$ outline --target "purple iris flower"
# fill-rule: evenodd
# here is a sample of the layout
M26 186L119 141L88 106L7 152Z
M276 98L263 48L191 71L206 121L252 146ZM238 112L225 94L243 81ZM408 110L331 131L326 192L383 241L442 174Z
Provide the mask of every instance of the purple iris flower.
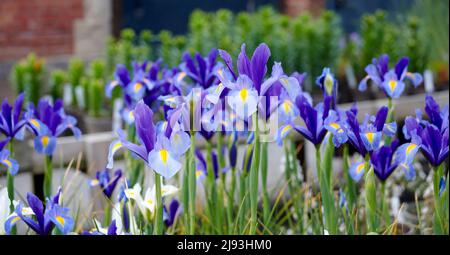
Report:
M261 91L261 87L267 70L267 66L266 66L270 56L270 51L266 44L262 43L255 50L250 61L246 53L246 45L242 44L240 53L238 57L237 64L237 69L239 75L245 75L249 77L258 93ZM228 53L223 50L219 50L220 54L224 61L228 69L234 78L237 79L238 75L234 72L233 68L232 59Z
M333 110L330 110L329 116L325 119L325 127L332 135L333 133L333 137L332 141L336 147L340 147L340 146L348 141L348 137L346 127L346 122L344 118L343 120L344 115L337 112Z
M160 105L159 97L162 96L173 95L171 96L181 95L181 90L180 85L186 75L177 68L170 69L164 68L160 68L161 64L161 60L157 60L151 67L148 73L148 78L154 85L152 89L149 89L143 99L146 104L154 111L157 111Z
M146 61L141 65L135 63L133 64L134 68L133 79L129 78L129 73L125 66L119 65L116 70L115 80L110 83L106 89L107 96L110 97L114 88L118 86L122 87L124 91L123 95L125 103L125 106L120 113L124 121L129 125L133 125L134 121L134 113L133 111L137 102L141 99L153 110L156 111L160 108L158 97L166 95L178 95L182 93L178 85L182 79L178 69L171 69L161 68L161 64L162 60L158 60L152 64L148 72L146 70L148 65Z
M207 89L216 84L218 81L214 73L223 65L217 62L217 58L218 50L213 48L209 53L207 57L203 57L198 53L195 54L195 58L192 58L190 54L186 52L183 56L183 61L180 66L180 69L191 79L198 85L202 87L203 89Z
M125 105L129 108L133 108L134 104L137 100L135 99L139 96L143 96L145 89L145 85L150 82L145 78L145 72L147 65L147 61L140 65L135 62L133 64L133 77L130 77L130 74L126 66L121 64L117 65L114 75L114 80L107 85L105 89L105 93L107 97L111 97L114 89L118 86L122 88Z
M272 71L271 76L265 80L265 76L267 72L267 63L270 56L270 51L267 45L262 42L255 50L251 59L247 57L245 43L241 47L241 51L238 57L237 64L238 73L234 72L232 59L226 51L220 50L220 54L228 69L228 71L219 68L217 75L223 87L231 91L227 94L231 97L228 102L232 108L241 119L246 119L259 109L259 114L267 120L270 116L277 108L277 104L270 101L270 96L279 96L282 90L286 90L289 95L293 98L297 97L301 90L299 80L294 76L288 77L284 73L280 63L275 62ZM221 93L222 89L217 89L218 93ZM259 96L263 97L263 101L259 99Z
M213 124L219 122L214 118L219 116L216 113L222 108L220 103L212 104L207 100L207 91L200 88L193 88L187 96L175 96L169 95L160 97L160 99L164 101L166 105L170 107L166 114L169 121L169 127L172 128L178 125L183 130L193 130L198 131L208 141L212 139L219 127Z
M420 135L422 131L424 126L431 124L438 128L442 134L449 128L449 109L447 104L441 111L440 107L431 95L427 95L425 99L425 113L427 114L428 120L424 120L422 117L422 113L420 109L416 109L416 117L409 116L405 118L405 124L403 127L403 133L406 139L411 139L411 136L415 134Z
M40 235L50 235L55 226L64 234L70 233L74 226L74 222L69 213L69 209L59 205L59 201L61 190L60 188L58 192L52 199L47 199L45 206L40 199L31 193L27 193L27 199L29 207L24 207L23 203L19 202L15 207L14 213L10 215L5 224L5 229L7 233L10 233L11 229L17 222L22 221L26 223L33 231Z
M360 155L365 156L367 152L370 152L379 148L382 136L384 134L388 136L394 136L396 132L396 122L386 123L388 108L384 106L378 110L375 116L366 116L364 122L360 125L357 119L356 115L357 113L356 108L346 111L347 118L346 121L346 128L348 139L351 145L358 151Z
M112 177L109 169L105 169L101 171L97 171L96 175L96 179L90 181L90 186L100 186L103 192L106 197L111 198L112 195L118 183L118 182L122 176L122 170L116 170L113 175Z
M7 140L0 142L0 164L6 166L7 170L12 175L16 175L19 169L19 165L18 162L10 157L10 151L5 149L3 149L5 144L7 143Z
M427 95L425 101L425 111L428 115L429 121L423 119L420 111L418 109L416 118L409 116L405 119L405 124L403 128L403 132L406 139L411 139L411 143L419 147L423 154L433 166L439 166L448 156L449 146L448 142L449 132L449 118L448 105L442 111L432 96Z
M398 141L396 140L391 143L391 146L383 146L376 150L371 153L370 161L374 169L375 174L381 181L385 181L393 172L399 165L397 161L393 159L394 153L398 146Z
M282 144L282 140L294 129L315 145L321 144L327 132L325 125L325 121L329 115L331 98L330 96L325 96L324 101L316 105L316 107L313 106L311 98L306 95L308 94L300 94L295 100L295 107L299 110L299 114L301 118L304 122L306 126L301 126L294 123L293 119L280 127L277 132L275 139L280 147Z
M134 111L136 133L141 143L140 145L127 141L124 132L121 130L118 131L119 139L111 143L109 151L107 169L113 169L113 155L122 147L126 148L143 161L152 169L167 179L171 178L181 169L182 165L179 161L181 156L187 151L190 145L190 140L189 136L185 131L173 129L172 125L169 133L165 132L158 133L153 122L153 112L143 101L139 101Z
M320 87L323 92L323 97L330 96L332 97L331 103L332 105L332 109L336 109L337 105L337 99L338 83L333 74L331 73L330 68L324 68L322 73L321 76L317 77L316 82L316 84Z
M38 104L37 108L30 102L27 113L27 125L32 131L36 137L34 141L36 151L50 156L53 155L56 145L56 138L61 135L67 130L70 130L78 140L81 136L81 131L76 126L78 121L72 116L66 115L63 108L63 104L61 100L56 100L53 106L47 99L41 99Z
M370 63L365 69L367 76L360 82L359 87L359 91L365 91L367 87L368 80L372 80L372 82L376 85L390 98L397 98L401 95L404 90L405 86L404 79L409 79L412 83L414 87L419 86L423 79L419 73L414 73L408 72L409 59L405 57L400 58L400 59L397 63L393 69L389 69L389 55L382 55L378 59L374 58L371 65Z
M324 102L319 104L315 107L311 104L305 96L302 95L296 98L296 104L300 112L300 116L303 120L306 126L305 127L296 125L294 127L297 131L303 135L304 137L315 145L320 144L323 140L325 136L327 131L325 127L325 120L328 116L330 108L331 97L327 96L324 98Z
M24 136L25 126L28 121L21 116L24 98L24 94L22 92L16 99L13 106L8 103L7 99L4 100L0 111L0 134L3 134L6 138L11 139L15 139L22 140Z
M438 166L448 157L449 153L449 131L448 127L442 134L437 127L431 124L428 124L421 133L420 140L420 149L423 154L433 166Z
M168 208L167 209L164 205L164 222L167 227L171 227L174 224L177 217L177 216L181 214L183 210L182 207L178 201L179 200L173 199L170 204Z
M4 149L7 143L8 145L9 139L4 139L6 140L0 141L0 164L4 165L10 173L12 175L18 174L17 173L19 169L19 165L16 160L12 159L10 156L10 151L5 149Z

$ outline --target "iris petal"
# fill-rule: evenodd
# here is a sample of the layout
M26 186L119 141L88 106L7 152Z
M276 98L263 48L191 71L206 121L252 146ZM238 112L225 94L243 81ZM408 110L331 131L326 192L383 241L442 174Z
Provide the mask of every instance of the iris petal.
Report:
M354 181L359 182L359 181L363 175L365 171L365 163L361 161L360 161L352 164L349 169L349 173L351 177Z

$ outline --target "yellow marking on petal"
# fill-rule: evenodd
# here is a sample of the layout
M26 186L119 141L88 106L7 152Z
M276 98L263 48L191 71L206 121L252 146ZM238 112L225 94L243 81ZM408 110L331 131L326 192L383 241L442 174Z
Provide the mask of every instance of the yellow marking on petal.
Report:
M223 85L222 83L219 83L216 88L215 91L217 93L219 93L220 89L222 89Z
M241 89L239 93L240 96L243 102L246 102L248 95L248 90L244 88L245 89Z
M393 91L394 91L397 85L397 81L395 80L390 80L389 82L389 86L392 92Z
M218 75L222 77L223 77L223 69L219 69L218 71Z
M130 119L134 119L134 112L132 111L131 110L128 114Z
M186 75L186 73L184 72L182 72L178 75L177 80L179 83Z
M358 165L356 169L357 173L360 173L364 168L364 163L362 163Z
M374 137L374 133L372 132L368 132L370 133L366 133L365 135L367 139L369 142L369 143L373 143Z
M34 214L34 213L31 208L27 207L23 207L22 210L22 214L27 215L29 215Z
M409 154L412 150L416 148L418 146L415 144L410 144L406 149L406 153Z
M280 80L283 85L286 86L290 83L289 82L287 78L281 78Z
M154 201L151 199L145 201L148 206L152 207L154 205Z
M96 179L91 180L91 184L90 182L91 186L95 186L99 184L99 181Z
M169 154L167 150L165 149L163 149L159 151L161 159L165 165L166 163L167 165L168 158L168 154Z
M333 79L331 75L327 74L325 78L325 88L328 95L331 95L333 87L333 83L334 85Z
M11 224L13 224L19 221L21 219L19 218L21 217L17 216L15 217L11 220Z
M43 136L41 139L42 145L43 143L44 148L48 146L50 138L47 136Z
M197 178L201 176L202 176L203 172L202 170L197 170L195 174Z
M291 108L291 103L290 105L289 101L285 100L283 104L283 108L286 113L290 112Z
M56 221L63 226L64 226L65 222L65 219L64 218L60 216L56 216Z
M8 168L11 168L12 166L12 162L10 160L6 159L5 158L2 162L7 165Z
M119 142L115 144L112 149L114 151L118 149L123 145L121 144L123 143Z
M125 190L125 193L126 197L133 199L134 199L136 194L135 194L134 190Z
M334 122L335 123L331 123L330 126L337 130L340 129L340 125L339 124Z
M36 127L36 128L40 128L40 123L35 119L31 119L30 121L32 125Z
M338 133L343 133L344 131L338 123L334 122L329 125L334 129L337 130Z
M138 82L138 83L135 84L133 88L134 92L137 92L135 93L139 92L139 90L144 86L142 84Z
M291 125L287 125L282 129L281 134L282 136L292 128L292 126Z
M175 136L173 138L175 143L179 143L181 139L181 137L178 133L173 135Z

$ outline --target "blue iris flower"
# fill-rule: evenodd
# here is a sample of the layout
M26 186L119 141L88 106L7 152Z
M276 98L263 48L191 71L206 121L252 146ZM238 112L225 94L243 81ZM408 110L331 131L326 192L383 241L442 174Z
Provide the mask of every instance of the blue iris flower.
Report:
M58 192L52 199L47 199L45 206L40 199L31 193L27 193L27 200L29 207L24 207L24 203L20 202L15 206L14 213L10 215L5 223L5 229L7 233L11 232L12 227L20 221L22 221L27 225L35 232L40 235L49 235L55 227L63 234L67 234L73 230L74 222L69 213L69 209L64 207L59 204L61 189Z
M12 175L16 175L19 169L19 165L18 162L10 157L10 151L3 148L8 142L8 140L3 140L5 141L0 141L0 164L4 165L10 173Z
M22 140L24 137L25 126L27 121L22 114L22 110L24 98L24 94L22 93L17 97L13 106L8 103L7 98L3 101L0 112L0 134L2 134L7 138L11 140L14 139Z
M188 150L190 143L189 135L185 132L180 130L174 130L170 124L165 126L170 127L170 132L162 132L157 134L155 125L153 123L153 111L141 100L137 105L134 111L135 115L135 119L136 133L141 143L140 145L127 141L124 132L120 130L118 131L119 139L111 143L108 156L108 162L107 169L113 169L113 156L119 149L124 147L133 153L155 171L167 179L173 177L181 168L180 157Z
M27 121L27 127L29 127L36 136L34 142L35 150L39 153L51 156L54 152L56 145L56 138L61 135L67 130L70 130L78 140L81 136L81 132L80 129L76 127L78 121L72 116L68 115L64 112L62 100L56 100L52 106L47 99L41 99L36 107L30 102L26 115Z
M405 86L405 80L408 79L412 82L413 86L416 87L420 85L423 80L422 76L418 73L414 73L408 72L409 59L405 57L401 57L393 69L389 69L389 56L385 54L379 57L378 59L374 58L371 65L370 63L365 69L367 76L360 82L359 87L359 91L365 91L367 87L367 83L370 79L376 85L390 98L397 98L401 95L404 90Z

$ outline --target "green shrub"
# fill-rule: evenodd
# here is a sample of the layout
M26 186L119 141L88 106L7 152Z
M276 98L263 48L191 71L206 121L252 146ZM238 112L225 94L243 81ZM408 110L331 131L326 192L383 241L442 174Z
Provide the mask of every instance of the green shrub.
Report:
M63 98L63 94L64 86L67 81L67 75L65 71L60 69L54 69L50 74L50 78L49 82L50 88L50 93L53 99L59 99Z

